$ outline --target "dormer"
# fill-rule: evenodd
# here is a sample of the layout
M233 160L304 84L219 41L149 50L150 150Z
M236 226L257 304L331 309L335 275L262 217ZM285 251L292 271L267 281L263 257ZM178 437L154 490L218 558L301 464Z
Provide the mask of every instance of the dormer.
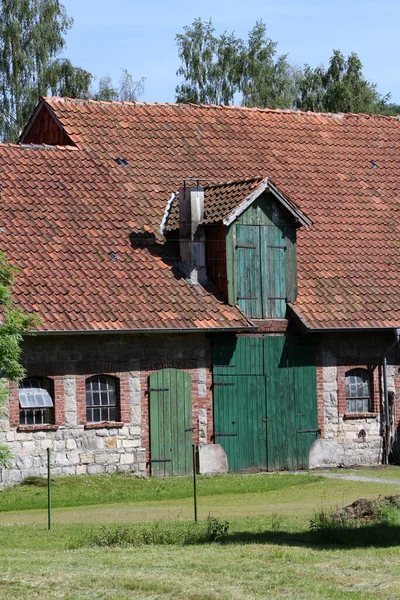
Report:
M285 319L287 303L295 301L297 296L297 276L296 231L298 227L311 225L309 219L267 179L258 178L235 181L205 187L200 190L204 196L204 211L202 219L196 221L197 240L205 246L205 263L207 278L215 284L229 304L239 306L250 319ZM164 218L164 233L175 230L179 227L179 221L187 221L188 211L182 204L182 191L179 202L172 200ZM187 254L187 236L180 235L181 263ZM192 198L198 194L198 188L193 188L192 193L186 188L186 202L189 207ZM192 246L197 249L192 227Z

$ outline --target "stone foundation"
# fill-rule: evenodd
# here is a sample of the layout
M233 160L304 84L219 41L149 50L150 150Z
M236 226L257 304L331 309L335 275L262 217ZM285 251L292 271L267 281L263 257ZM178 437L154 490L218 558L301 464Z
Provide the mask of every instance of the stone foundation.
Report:
M128 470L142 477L149 473L150 446L148 381L151 373L164 368L179 368L190 373L192 385L193 442L200 444L210 443L212 432L210 426L212 422L211 355L208 339L204 335L132 336L117 335L97 336L33 337L25 341L23 359L28 376L42 376L52 380L55 421L53 425L20 427L18 387L11 384L9 403L0 424L0 444L8 445L13 455L13 463L10 469L0 471L0 487L17 483L30 476L45 476L47 472L47 448L51 449L51 466L53 475L85 475ZM118 379L119 395L119 420L115 423L86 423L86 404L85 379L95 374L108 374Z

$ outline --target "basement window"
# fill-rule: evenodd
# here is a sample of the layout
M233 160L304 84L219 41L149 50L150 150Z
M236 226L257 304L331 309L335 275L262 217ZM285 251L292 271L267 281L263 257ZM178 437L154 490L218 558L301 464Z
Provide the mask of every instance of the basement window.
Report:
M118 388L116 378L104 375L98 375L86 379L86 417L88 423L113 422L117 421L117 410Z
M52 395L52 386L50 380L42 377L37 377L33 378L26 378L21 382L19 390L20 418L20 426L31 425L41 425L54 423L54 407Z
M345 376L346 398L346 412L351 414L358 413L368 413L371 408L370 377L369 372L365 369L358 368L346 372Z

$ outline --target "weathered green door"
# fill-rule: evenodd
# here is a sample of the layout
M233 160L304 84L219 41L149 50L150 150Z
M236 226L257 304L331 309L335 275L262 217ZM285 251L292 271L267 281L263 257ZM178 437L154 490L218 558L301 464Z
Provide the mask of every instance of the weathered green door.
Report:
M160 370L150 375L149 380L150 437L150 454L151 474L158 476L188 475L192 473L192 414L191 381L190 374L181 370L171 368Z
M309 451L312 443L318 436L316 386L315 345L311 343L304 343L300 337L292 335L282 336L219 338L214 344L213 356L214 408L214 423L215 441L223 446L227 454L229 466L231 471L258 469L278 470L307 468Z
M248 225L236 224L236 230L237 302L245 314L251 318L281 318L285 316L286 306L285 251L286 247L285 235L283 228L276 226Z

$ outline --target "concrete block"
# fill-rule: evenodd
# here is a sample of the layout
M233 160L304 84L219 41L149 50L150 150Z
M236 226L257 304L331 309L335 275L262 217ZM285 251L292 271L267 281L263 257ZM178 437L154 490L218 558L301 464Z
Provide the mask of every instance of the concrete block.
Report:
M199 466L199 470L200 474L215 474L228 472L228 462L226 454L221 445L217 444L205 444L199 446L198 452Z
M319 439L314 441L311 447L309 455L309 468L312 469L323 467L333 467L345 464L345 456L343 447L334 439Z

